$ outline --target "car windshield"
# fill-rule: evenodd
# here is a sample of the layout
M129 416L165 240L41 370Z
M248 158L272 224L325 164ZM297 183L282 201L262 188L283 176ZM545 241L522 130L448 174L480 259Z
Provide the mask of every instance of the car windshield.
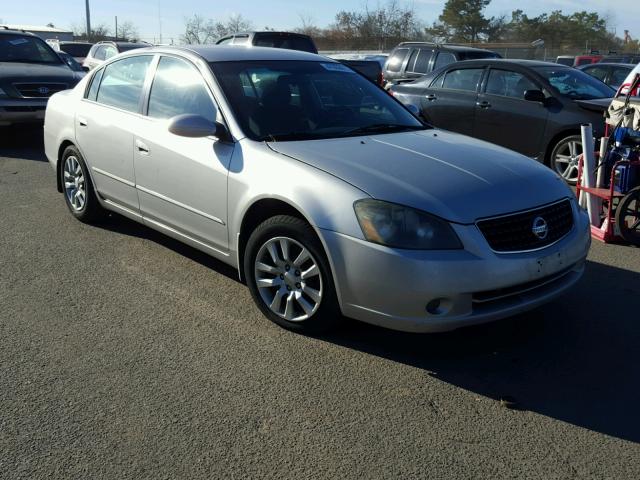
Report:
M317 53L317 49L309 38L303 36L280 33L256 33L253 42L254 46L268 47L288 49Z
M40 38L16 34L4 34L0 36L0 62L13 62L30 63L53 64L59 64L63 62L54 51Z
M245 61L212 63L211 67L222 88L241 127L247 136L255 140L279 141L328 138L415 130L428 128L384 91L349 68L339 63L308 61Z
M562 67L537 67L536 71L545 78L556 91L561 95L577 100L586 100L600 98L609 98L613 96L615 91L604 83L577 69Z

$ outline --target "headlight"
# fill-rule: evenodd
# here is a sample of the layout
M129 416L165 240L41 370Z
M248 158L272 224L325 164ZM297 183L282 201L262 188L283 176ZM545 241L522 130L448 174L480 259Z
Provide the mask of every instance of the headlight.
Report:
M424 212L411 208L383 201L371 199L355 201L354 209L361 228L366 239L371 242L395 248L410 249L438 250L445 249L461 249L462 245L459 239L448 222Z

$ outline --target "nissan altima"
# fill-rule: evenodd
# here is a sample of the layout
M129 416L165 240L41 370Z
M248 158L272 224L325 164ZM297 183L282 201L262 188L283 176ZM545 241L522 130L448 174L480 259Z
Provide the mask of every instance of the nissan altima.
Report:
M334 326L345 316L399 330L418 332L442 331L514 315L545 303L575 284L582 274L590 242L588 219L562 178L534 160L495 145L425 125L387 93L340 63L310 53L264 48L214 47L154 47L117 55L90 73L72 90L54 95L47 106L44 131L46 154L56 174L57 185L72 216L83 222L95 222L107 211L114 211L193 246L236 268L263 314L284 328L313 334Z

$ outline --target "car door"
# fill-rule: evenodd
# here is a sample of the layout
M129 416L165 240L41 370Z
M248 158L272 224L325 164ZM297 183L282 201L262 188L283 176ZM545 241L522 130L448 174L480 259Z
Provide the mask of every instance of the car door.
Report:
M76 141L91 171L95 186L100 195L108 201L135 213L139 210L138 197L135 188L135 179L133 161L133 140L132 126L140 114L143 87L148 69L154 56L140 55L119 60L98 69L92 77L90 85L76 112Z
M135 127L135 172L141 212L145 221L153 226L181 235L224 254L228 251L227 220L227 182L228 168L233 150L233 144L223 142L214 137L188 138L172 134L168 129L169 119L177 115L197 114L211 121L222 121L210 90L199 70L187 60L171 56L161 56L149 87L148 102L146 116L139 119Z
M473 136L508 148L532 157L537 157L542 150L541 144L546 125L548 114L547 106L540 102L528 101L524 99L524 91L529 90L540 90L544 89L524 73L505 68L497 68L491 67L477 100Z
M477 93L485 67L477 67L473 66L455 68L446 71L439 75L423 93L421 100L421 113L427 121L437 127L468 135L473 135L475 110L477 98Z

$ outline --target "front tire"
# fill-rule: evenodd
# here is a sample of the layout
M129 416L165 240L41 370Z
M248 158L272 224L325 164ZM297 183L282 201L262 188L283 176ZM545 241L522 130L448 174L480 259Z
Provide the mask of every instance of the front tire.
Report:
M251 235L246 246L243 266L246 280L253 299L264 315L275 323L287 329L306 334L317 334L334 328L341 318L330 268L321 244L311 226L299 218L283 215L279 215L268 219L258 226Z
M62 165L60 170L61 182L66 205L73 216L84 223L92 223L103 217L104 211L98 200L85 162L78 149L74 146L69 146L64 151L61 159Z
M575 185L577 181L578 171L578 166L579 158L583 151L582 144L582 139L580 135L570 135L559 140L554 147L551 153L549 163L550 167L557 173L562 176L565 181L571 185Z

